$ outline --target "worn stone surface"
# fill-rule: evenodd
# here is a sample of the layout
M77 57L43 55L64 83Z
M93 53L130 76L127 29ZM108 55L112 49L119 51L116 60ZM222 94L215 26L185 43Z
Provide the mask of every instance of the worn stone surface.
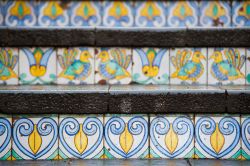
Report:
M245 91L244 93L241 91L229 91L231 90L227 91L227 112L230 113L236 113L249 114L250 112L250 91Z

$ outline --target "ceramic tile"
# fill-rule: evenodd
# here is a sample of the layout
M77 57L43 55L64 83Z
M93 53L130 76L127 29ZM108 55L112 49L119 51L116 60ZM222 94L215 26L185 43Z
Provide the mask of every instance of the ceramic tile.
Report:
M170 84L180 84L185 85L189 84L196 85L206 85L207 81L207 49L205 48L172 48L170 51Z
M112 2L108 1L104 1L106 2L103 2L103 16L102 21L103 19L103 25L109 27L129 27L133 26L134 22L134 18L133 14L134 10L134 3L131 1L123 2L125 1L116 1Z
M246 64L245 63L246 57L246 53L244 48L208 48L208 59L209 57L208 64L208 84L211 85L245 85L245 68Z
M12 117L10 115L6 115L0 114L0 160L11 160L11 129Z
M21 64L20 62L19 69L19 83L22 84L50 84L55 82L56 80L56 52L54 48L45 48L35 47L33 48L21 48L19 51L19 57Z
M4 7L3 2L0 1L0 26L3 26L4 24L4 11L3 13L4 8L3 5Z
M240 134L240 116L238 115L196 115L195 118L195 158L204 158L227 159L240 159L241 155Z
M149 156L149 152L148 148L149 146L148 135L149 131L148 130L148 119L147 115L117 115L111 114L113 115L105 115L104 120L105 124L104 133L105 139L104 144L104 148L105 154L104 158L110 158L108 159L117 158L141 158L139 159L148 158Z
M131 82L132 60L132 54L131 49L125 48L117 48L113 47L115 48L96 48L95 51L95 83L98 84L107 84L105 83L112 84L128 84Z
M133 75L132 77L134 82L136 82L142 84L168 84L169 82L169 53L168 49L150 48L135 48L137 49L133 49L133 68L132 66Z
M70 7L69 6L69 2L64 1L60 1L56 0L57 1L40 1L38 7L38 25L41 26L61 26L59 27L65 26L69 26L70 20L68 11Z
M16 48L6 48L8 47L2 48L0 46L0 86L1 84L6 85L17 85L18 83L18 49Z
M199 9L198 2L196 1L170 1L172 2L167 2L169 3L168 8L167 21L167 25L171 27L191 27L198 26L198 17Z
M192 158L194 155L194 119L193 115L187 115L189 116L182 115L178 115L174 114L176 115L150 115L150 157L153 158Z
M200 4L200 26L205 27L227 27L231 26L231 10L230 1L201 1Z
M166 26L166 21L167 23L166 16L167 6L166 2L158 1L148 1L142 2L139 1L135 2L135 26L142 27L162 27Z
M249 13L250 1L248 0L246 1L233 1L232 4L232 18L233 26L239 27L250 26L250 11Z
M70 158L93 159L101 159L104 153L103 148L103 115L60 115L59 122L60 120L59 133L60 138L59 147L59 152L60 158L65 159Z
M5 25L8 26L24 26L28 27L35 26L37 23L37 2L33 1L7 1L9 2L5 2L4 10L5 14Z
M70 13L71 13L70 17L70 21L72 26L96 26L101 25L101 2L97 1L92 1L94 2L88 1L81 1L83 2L77 1L72 1L70 6Z
M78 84L94 84L94 48L80 47L77 47L73 48L58 48L57 51L57 84L73 84L71 85Z
M248 115L242 115L241 118L241 134L242 140L241 138L242 152L242 158L243 160L247 159L245 160L250 160L250 116Z
M246 62L246 84L250 84L250 48L246 48L247 57Z
M58 115L31 115L13 116L13 129L12 134L13 138L12 155L12 160L36 160L45 159L47 160L58 159Z

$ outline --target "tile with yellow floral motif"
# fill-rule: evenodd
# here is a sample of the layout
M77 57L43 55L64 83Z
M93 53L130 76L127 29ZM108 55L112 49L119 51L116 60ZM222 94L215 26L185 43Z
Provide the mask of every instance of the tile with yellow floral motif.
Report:
M242 152L242 158L243 160L247 159L245 160L250 160L250 115L241 115L241 136L242 140L241 138Z
M128 48L118 48L115 47L111 48L96 48L95 51L95 84L128 84L131 82L132 64L132 50Z
M126 2L124 1L115 1L111 2L105 1L103 4L103 16L102 21L104 26L111 27L130 27L134 25L134 18L133 11L134 13L133 2L131 1Z
M215 1L201 1L200 4L200 26L205 27L230 27L231 25L231 8L230 1L217 1L213 0Z
M162 27L166 26L167 22L166 18L167 4L166 2L160 1L146 1L142 2L138 1L136 2L135 3L135 26L140 27Z
M13 139L12 146L12 160L49 160L58 159L58 115L29 115L13 116L12 141Z
M170 27L191 27L198 26L198 20L199 22L198 16L199 10L199 6L197 1L172 1L168 3L167 25Z
M21 62L19 65L19 83L22 84L51 84L56 82L56 50L53 48L45 48L35 47L33 48L20 48L19 53L19 62Z
M59 27L65 26L69 26L70 24L70 18L69 13L70 3L66 1L62 1L56 0L54 1L39 1L38 10L38 25L41 26L61 26Z
M98 159L102 158L104 153L103 148L103 137L104 133L103 128L103 115L94 115L88 114L90 115L60 115L59 120L60 125L59 126L59 151L60 159L74 158L83 159Z
M166 115L150 115L150 157L153 158L192 158L194 155L194 115L190 114L191 115L179 115L177 114L173 115L170 114Z
M70 48L58 48L57 51L57 84L73 84L71 85L78 84L94 84L94 48L86 47L74 47Z
M248 26L249 28L250 24L250 1L248 0L244 0L246 1L233 1L232 4L232 22L233 26L240 27Z
M215 115L196 115L195 118L195 158L203 158L226 159L241 159L241 147L240 140L241 136L240 117L239 115L229 115L225 114L219 115L213 114Z
M175 84L180 85L178 84L187 85L206 85L207 83L207 49L205 48L172 48L170 51L170 84Z
M12 117L13 116L9 115L0 114L0 160L11 160L11 148L12 144L11 139L11 133L12 121Z
M5 26L12 26L10 27L17 26L24 26L29 27L38 25L37 24L37 11L38 5L36 1L8 1L6 2L1 2L4 6L5 24Z
M13 48L4 47L0 48L0 85L17 85L18 83L18 65L19 63L18 50L17 48Z
M134 114L130 115L124 115L126 114L120 115L111 114L109 115L105 115L104 120L105 125L104 130L105 141L104 142L104 158L112 159L115 158L138 158L142 159L145 158L149 158L149 142L148 135L149 131L148 126L148 115L139 115Z
M208 84L211 85L245 85L246 79L245 80L246 70L246 49L242 48L208 48Z

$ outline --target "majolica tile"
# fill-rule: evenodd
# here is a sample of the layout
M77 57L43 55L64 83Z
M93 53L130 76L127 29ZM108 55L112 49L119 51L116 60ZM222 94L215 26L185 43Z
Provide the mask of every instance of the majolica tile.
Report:
M37 2L33 1L8 1L5 6L4 8L5 16L5 26L35 26L37 22Z
M143 2L135 2L135 25L139 27L162 27L166 26L166 22L167 22L166 18L166 14L167 8L166 2L158 1L145 1Z
M174 48L170 50L170 84L179 84L186 85L184 84L200 85L198 84L205 85L207 82L207 49L205 48Z
M6 115L0 114L0 160L11 160L11 129L12 119L10 115Z
M233 26L239 27L246 26L250 26L250 1L233 1L232 4L232 18Z
M12 160L36 160L45 159L47 160L58 159L58 115L31 115L13 116L13 129L12 134L13 138L12 155Z
M231 9L230 2L228 1L201 1L200 4L200 26L205 27L212 27L214 26L227 27L231 26Z
M240 115L234 115L231 116L227 115L196 115L195 118L195 158L200 158L233 159L240 159L241 157L240 132L241 134L240 127Z
M0 1L0 26L3 26L4 24L4 16L3 9L4 11L3 5L2 1L1 3Z
M168 49L150 48L135 48L137 49L133 49L133 68L132 66L133 75L132 77L133 81L142 84L168 84L169 82L169 53Z
M38 12L39 10L38 17L38 25L41 26L69 26L70 20L68 11L69 7L69 3L65 1L40 1L38 7Z
M95 51L95 83L98 84L107 84L105 83L112 84L128 84L131 82L132 60L132 54L131 49L125 48L96 48Z
M247 57L246 62L246 84L250 84L250 48L246 48Z
M71 14L70 17L71 25L74 26L96 26L101 25L101 2L99 1L92 1L94 2L88 1L78 1L74 2L71 2L70 9Z
M105 124L104 133L105 138L104 145L104 151L105 153L104 158L110 158L108 159L117 158L140 158L140 159L149 157L149 149L148 132L149 134L148 127L148 119L147 115L117 115L111 114L113 115L105 115L104 120Z
M17 85L18 83L18 49L16 48L10 48L4 47L6 48L1 47L3 48L0 48L0 86L1 84L8 85Z
M59 140L60 138L59 147L59 152L60 158L65 159L70 158L93 159L97 159L102 158L103 154L104 154L103 147L103 115L60 115L59 122L60 120L59 133Z
M133 26L134 22L133 9L133 2L131 1L127 2L123 1L117 1L111 2L105 1L103 4L103 16L102 21L103 19L103 25L109 27L129 27Z
M150 118L150 157L153 158L192 158L194 155L194 124L193 115L186 116L182 115L151 115Z
M198 2L196 1L170 1L172 2L167 2L169 3L168 8L167 21L167 25L171 27L187 27L185 26L191 27L198 26L198 17L199 9Z
M21 48L19 51L19 62L21 62L19 65L19 83L22 84L50 84L55 82L56 80L56 52L54 48L44 48L37 47L33 48Z
M75 48L58 48L57 51L57 84L94 84L94 48L81 47L77 47Z
M245 65L246 57L246 53L244 48L208 48L208 84L211 85L244 85L245 83L245 71L246 63Z
M241 118L241 136L242 140L241 138L242 152L242 157L243 161L245 159L250 160L250 116L248 115L242 115Z

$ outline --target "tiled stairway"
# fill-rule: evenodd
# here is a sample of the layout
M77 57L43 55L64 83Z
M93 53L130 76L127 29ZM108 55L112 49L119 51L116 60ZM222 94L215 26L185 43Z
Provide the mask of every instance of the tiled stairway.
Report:
M186 158L236 159L241 160L250 159L250 47L250 1L110 1L6 1L0 0L0 9L0 90L0 160L50 160L75 158L80 159L126 159Z

